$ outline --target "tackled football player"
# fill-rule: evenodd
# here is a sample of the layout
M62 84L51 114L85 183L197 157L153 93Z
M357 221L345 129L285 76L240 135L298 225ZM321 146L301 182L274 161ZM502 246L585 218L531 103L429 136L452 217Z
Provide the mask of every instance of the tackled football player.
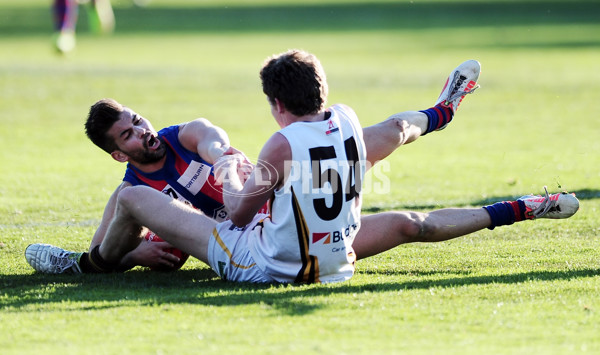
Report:
M269 282L335 282L349 279L354 274L354 261L409 242L437 242L461 236L485 228L490 228L534 218L568 218L578 210L578 200L571 194L559 194L522 198L515 201L501 202L481 208L443 209L427 213L411 212L389 212L360 217L361 187L366 169L385 157L398 147L449 124L463 97L475 89L480 70L478 61L466 61L453 71L434 107L421 111L411 111L393 115L382 123L362 129L354 112L346 105L325 106L328 89L324 71L316 57L303 51L293 50L268 59L261 71L263 90L269 100L272 114L281 129L270 138L262 149L256 166L251 166L242 154L225 144L216 145L208 163L215 163L210 174L221 179L224 202L231 219L218 223L204 213L146 186L140 185L117 189L111 198L109 214L113 217L103 230L101 243L92 247L90 253L76 254L43 244L30 245L26 252L27 261L37 270L43 272L107 272L119 269L123 259L140 245L147 228L157 233L171 244L209 264L221 278L234 281ZM337 233L343 235L337 248L323 248L315 237L319 233ZM141 145L156 151L160 144L142 134ZM258 212L270 200L272 207L270 215ZM248 179L238 174L245 169L254 169ZM314 187L303 192L305 186Z

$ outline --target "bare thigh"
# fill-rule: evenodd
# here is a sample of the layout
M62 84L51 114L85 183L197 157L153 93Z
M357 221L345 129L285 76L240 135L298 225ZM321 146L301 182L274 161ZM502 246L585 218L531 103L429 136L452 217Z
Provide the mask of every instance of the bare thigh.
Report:
M201 212L156 190L143 186L125 188L119 195L119 204L123 204L139 224L148 228L174 246L207 263L207 256L208 242L217 222L206 216Z

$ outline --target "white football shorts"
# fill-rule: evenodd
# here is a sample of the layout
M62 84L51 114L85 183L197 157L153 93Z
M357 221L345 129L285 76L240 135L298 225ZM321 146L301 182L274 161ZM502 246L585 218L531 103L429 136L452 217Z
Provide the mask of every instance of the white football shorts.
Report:
M268 214L257 214L252 221L245 228L237 228L231 221L227 221L217 224L209 241L208 250L208 260L211 267L222 280L241 282L268 283L272 283L277 281L263 272L256 264L250 252L248 242L252 236L252 231Z

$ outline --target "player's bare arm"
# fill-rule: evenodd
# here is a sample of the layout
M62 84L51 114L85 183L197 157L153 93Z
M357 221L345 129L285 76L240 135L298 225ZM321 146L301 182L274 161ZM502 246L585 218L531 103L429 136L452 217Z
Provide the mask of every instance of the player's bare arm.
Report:
M267 142L259 155L258 162L246 182L244 184L244 170L250 166L238 155L226 155L217 162L217 174L223 183L224 202L230 213L230 219L236 226L243 226L250 222L256 214L272 195L274 190L282 185L285 175L285 162L291 161L291 151L288 141L280 134L276 132Z
M210 164L214 164L215 161L224 154L230 146L229 138L226 132L221 128L212 124L209 120L203 118L199 118L181 126L179 133L179 140L184 147L189 150L197 153Z

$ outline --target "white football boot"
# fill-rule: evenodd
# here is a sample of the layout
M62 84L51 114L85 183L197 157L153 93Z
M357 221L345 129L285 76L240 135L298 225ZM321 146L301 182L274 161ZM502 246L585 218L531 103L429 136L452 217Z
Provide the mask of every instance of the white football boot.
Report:
M549 194L546 186L544 186L545 196L536 196L532 195L524 196L518 199L519 200L524 202L527 210L524 216L528 219L546 218L553 219L562 219L571 217L579 210L579 202L575 195L564 192L553 194Z
M64 249L47 244L30 244L25 251L25 257L28 263L38 272L53 274L70 273L82 273L78 263L79 259L83 253L77 253L65 250Z
M479 86L477 83L481 70L481 66L479 62L475 60L467 60L454 69L449 75L439 97L435 104L440 104L446 107L450 107L454 113L455 113L465 95L473 93Z

